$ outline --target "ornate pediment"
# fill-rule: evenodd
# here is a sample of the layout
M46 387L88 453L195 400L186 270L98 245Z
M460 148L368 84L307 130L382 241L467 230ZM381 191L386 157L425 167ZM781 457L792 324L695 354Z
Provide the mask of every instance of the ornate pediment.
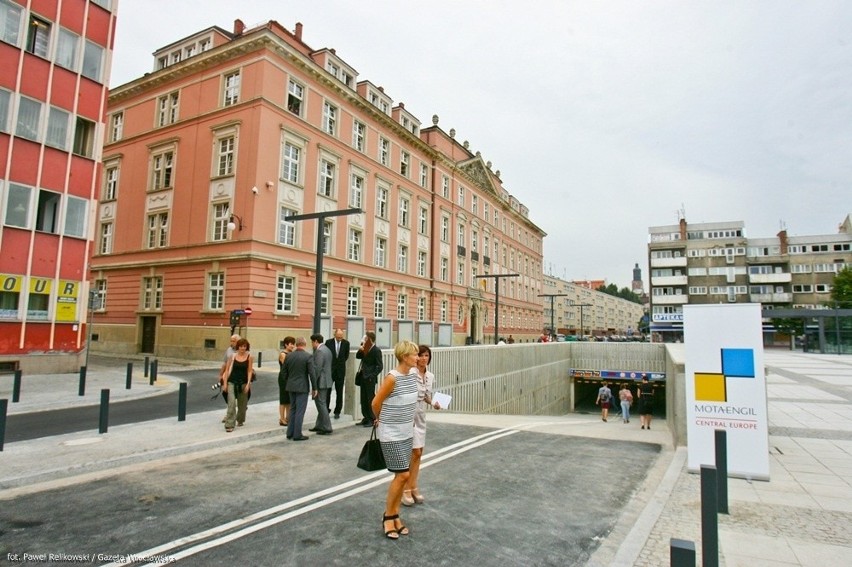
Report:
M491 179L491 174L481 158L478 156L459 164L459 169L479 186L482 190L498 195L500 194L495 187Z

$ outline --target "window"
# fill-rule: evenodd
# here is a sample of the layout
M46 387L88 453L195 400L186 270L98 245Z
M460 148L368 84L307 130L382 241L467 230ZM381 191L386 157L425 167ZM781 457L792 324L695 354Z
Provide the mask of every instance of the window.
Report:
M426 275L427 256L427 252L423 251L418 251L417 268L417 275L420 277L425 277Z
M379 267L386 267L386 262L387 240L381 237L376 237L376 242L374 264Z
M333 136L336 135L337 115L337 108L325 100L323 107L322 130Z
M151 189L158 190L172 187L172 180L174 157L174 152L169 150L153 155L152 162Z
M408 315L407 306L407 294L399 294L397 302L397 317L399 320L403 320L407 319L407 313Z
M225 274L221 272L217 272L208 274L207 307L208 310L215 311L222 311L224 307Z
M67 150L68 129L69 117L69 113L57 107L50 107L48 115L48 121L47 134L45 142L48 145L63 150Z
M19 315L20 295L22 278L13 276L0 276L0 319L17 319ZM4 5L0 3L0 9Z
M329 315L329 308L330 286L327 282L326 283L321 284L321 288L320 313L323 315Z
M465 188L461 186L459 186L458 191L457 203L460 207L464 208L465 204Z
M121 140L123 136L123 123L124 119L123 112L117 112L112 115L110 119L110 142L113 142Z
M100 224L100 240L98 249L100 254L108 254L112 253L113 243L113 222L105 222Z
M36 230L55 234L59 232L59 215L60 211L61 195L52 191L40 190L38 197L38 203L36 213Z
M290 78L288 85L287 107L288 111L298 116L302 117L302 112L304 96L304 87L298 83L291 79Z
M168 211L148 215L147 240L147 248L151 249L156 248L161 248L167 246L168 242Z
M358 316L360 311L360 288L349 286L347 294L347 316Z
M810 284L794 284L792 287L792 293L813 293L813 286Z
M172 92L172 93L159 97L157 105L157 126L161 127L175 122L178 118L179 102L179 92Z
M428 234L428 208L424 206L419 207L418 220L418 232L424 235Z
M450 181L448 176L442 173L442 196L446 199L450 199Z
M10 133L9 120L10 113L11 93L4 89L0 88L0 132ZM2 4L0 4L0 10L2 10Z
M426 164L422 163L420 165L420 186L426 188L428 184L428 168Z
M293 277L280 275L277 279L276 296L276 312L293 313L294 309L294 298L295 282Z
M380 218L387 219L388 217L388 198L389 192L388 188L379 185L376 192L377 196L376 209L376 216Z
M117 190L119 173L119 169L118 165L110 165L105 167L104 172L103 200L115 200L117 196Z
M153 277L144 277L142 288L142 309L147 310L157 310L162 309L163 289L163 278L158 276Z
M364 152L365 147L366 131L366 125L356 120L353 124L353 139L352 144L355 149L360 152Z
M281 176L284 180L294 184L298 184L300 180L300 170L301 148L289 142L285 142L282 151L282 172Z
M194 56L196 54L197 46L194 44L184 48L184 59L187 59Z
M100 311L105 311L107 306L107 279L96 279L93 286L95 294L99 297L99 307L96 309Z
M223 241L227 239L228 231L228 223L230 219L229 204L224 202L220 203L214 203L212 206L212 212L213 216L212 223L212 241Z
M50 22L42 19L34 15L30 15L27 39L26 51L38 56L45 58L47 57L49 47L51 26Z
M423 321L426 317L426 306L425 297L419 297L417 305L417 314L418 320Z
M460 223L457 228L458 229L457 238L457 245L462 247L466 247L466 242L465 225ZM505 265L505 257L503 262Z
M381 164L385 166L389 166L390 152L390 141L384 138L380 138L379 143L379 160Z
M377 290L374 295L374 317L378 319L379 318L384 318L385 316L386 292L383 290Z
M447 215L442 215L441 220L441 240L444 242L450 242L449 233L450 219Z
M86 222L89 202L88 200L68 195L66 198L66 206L64 230L63 233L67 236L83 238L86 237Z
M79 37L75 34L64 28L60 27L57 42L55 58L55 63L60 66L72 71L76 71L78 46L79 44Z
M351 207L360 209L362 206L365 181L364 177L362 175L352 172L351 179L349 201Z
M446 282L448 281L448 267L449 265L448 258L444 257L441 257L440 262L440 280Z
M479 248L478 247L478 233L476 230L472 230L471 237L471 250L474 252L478 252Z
M21 6L8 0L0 0L0 40L13 45L17 47L20 39L20 33L22 10Z
M355 229L350 228L349 233L347 256L349 260L359 262L361 261L361 232Z
M19 101L16 135L30 140L39 141L39 132L42 106L40 102L22 96Z
M404 227L408 227L410 221L409 217L410 209L410 200L405 197L400 197L399 204L399 224Z
M100 46L89 41L85 41L83 64L81 72L82 75L97 82L101 82L102 65L104 49Z
M442 300L440 304L440 322L445 323L447 322L449 303L447 300Z
M320 170L318 194L331 198L335 195L335 164L324 158L322 158L320 162Z
M240 90L240 82L241 80L240 71L236 71L225 75L223 83L223 106L229 106L237 104L239 102Z
M472 201L471 212L475 215L479 214L478 213L478 196L476 195L472 195Z
M30 281L30 291L28 299L27 318L31 320L48 320L49 316L49 311L51 287L51 280L39 278L32 278Z
M831 291L831 287L833 287L829 284L816 284L814 287L816 293L830 293Z
M281 207L279 215L278 240L278 243L287 246L295 246L296 234L296 227L295 222L288 220L288 217L295 215L297 211L285 207Z
M332 244L333 228L333 221L325 220L323 227L323 255L330 255L333 248Z
M92 158L94 154L96 126L94 122L85 119L77 115L75 126L73 147L72 150L75 155Z
M408 246L404 244L399 244L398 248L397 267L398 272L408 273Z
M465 281L465 266L464 262L459 261L457 265L457 276L456 283L460 285L464 285Z
M404 150L400 152L400 174L405 177L408 177L410 168L410 154Z
M218 140L218 155L217 160L218 164L217 171L217 176L229 176L234 174L234 162L235 140L235 136L229 136Z

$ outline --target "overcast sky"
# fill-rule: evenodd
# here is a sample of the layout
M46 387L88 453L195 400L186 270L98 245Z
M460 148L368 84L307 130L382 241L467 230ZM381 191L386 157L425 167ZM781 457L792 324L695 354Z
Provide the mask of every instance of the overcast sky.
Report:
M445 132L453 129L500 172L505 187L530 209L530 217L545 233L544 271L568 280L603 279L620 287L629 286L637 262L647 283L647 227L677 223L680 208L689 223L744 220L748 237L773 237L784 224L790 235L832 234L852 208L852 139L852 2L845 0L618 1L566 0L432 0L419 2L394 0L120 0L111 85L122 85L153 69L152 51L212 25L231 30L237 17L250 27L274 19L292 32L296 22L304 23L303 40L314 49L331 48L364 78L380 86L427 126L436 113Z

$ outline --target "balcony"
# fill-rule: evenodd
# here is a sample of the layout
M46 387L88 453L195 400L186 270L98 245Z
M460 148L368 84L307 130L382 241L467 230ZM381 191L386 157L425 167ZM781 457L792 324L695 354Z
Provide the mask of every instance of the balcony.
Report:
M488 256L483 256L483 262L485 266L490 266L490 257Z
M652 296L651 301L651 305L681 305L689 303L688 295L682 294L678 295L662 295Z
M473 262L477 262L479 259L479 253L476 251L471 251L471 259Z
M466 248L463 246L458 245L457 248L457 255L460 257L465 257L466 255Z
M651 258L650 263L651 268L683 267L687 267L687 259L684 255L684 257L664 258Z
M687 286L687 275L682 275L680 276L660 276L651 278L651 285L656 287L669 286Z
M753 303L792 303L792 293L772 293L770 294L750 294L750 301Z
M749 274L749 284L767 284L786 283L790 283L792 279L792 273L775 273L771 274Z

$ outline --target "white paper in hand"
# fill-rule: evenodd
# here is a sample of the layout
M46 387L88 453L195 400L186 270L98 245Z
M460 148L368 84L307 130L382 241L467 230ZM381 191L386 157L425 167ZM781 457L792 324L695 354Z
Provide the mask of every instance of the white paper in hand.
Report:
M432 400L433 404L437 403L441 409L448 409L452 399L452 397L446 394L438 392L434 392L432 396Z

